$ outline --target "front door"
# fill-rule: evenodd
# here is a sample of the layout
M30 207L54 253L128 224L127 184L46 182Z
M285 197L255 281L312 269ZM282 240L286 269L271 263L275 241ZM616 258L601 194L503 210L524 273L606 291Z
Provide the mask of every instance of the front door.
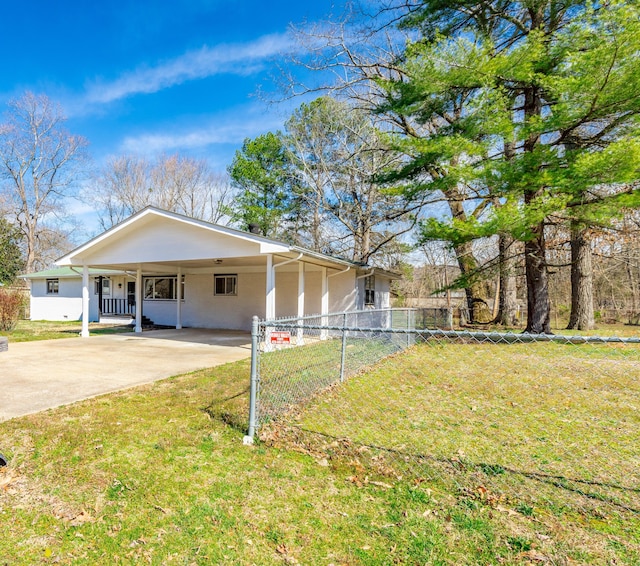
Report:
M127 281L127 314L135 314L136 294L136 281Z

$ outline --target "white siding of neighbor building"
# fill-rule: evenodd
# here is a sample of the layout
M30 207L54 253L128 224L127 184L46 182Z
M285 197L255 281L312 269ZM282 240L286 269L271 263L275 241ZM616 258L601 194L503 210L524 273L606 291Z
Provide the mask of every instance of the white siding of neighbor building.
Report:
M64 320L77 321L82 319L82 278L59 278L59 294L47 294L47 279L31 279L30 317L32 320L66 321ZM90 290L89 321L94 322L98 320L98 296L94 293L95 287L92 277Z

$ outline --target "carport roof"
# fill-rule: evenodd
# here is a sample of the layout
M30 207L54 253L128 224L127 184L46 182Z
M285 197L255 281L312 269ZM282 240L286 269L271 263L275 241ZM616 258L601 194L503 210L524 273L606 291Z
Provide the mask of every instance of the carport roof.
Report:
M265 264L267 254L278 256L283 260L296 259L320 266L341 270L347 267L362 270L369 269L366 265L339 258L269 239L259 235L195 219L149 206L62 257L55 263L60 266L79 267L84 265L105 269L130 270L141 266L150 271L161 271L178 267L195 270L213 268L224 262L224 267ZM391 277L396 275L386 272Z

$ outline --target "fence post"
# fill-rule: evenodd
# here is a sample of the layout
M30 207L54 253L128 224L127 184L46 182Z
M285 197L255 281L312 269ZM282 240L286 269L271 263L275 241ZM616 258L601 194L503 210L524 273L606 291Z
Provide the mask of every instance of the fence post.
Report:
M252 320L251 341L250 392L249 422L248 433L243 440L243 444L253 444L255 435L257 414L256 407L257 403L258 389L259 382L257 372L257 365L259 349L259 318L255 315Z
M340 383L344 382L345 361L346 355L346 339L347 333L346 329L347 323L347 312L343 313L342 336L341 354L340 373Z

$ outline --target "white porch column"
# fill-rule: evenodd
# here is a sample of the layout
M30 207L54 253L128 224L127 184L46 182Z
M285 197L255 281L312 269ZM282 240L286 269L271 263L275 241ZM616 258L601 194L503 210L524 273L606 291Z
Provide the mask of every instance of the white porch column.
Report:
M182 327L182 272L181 268L179 268L177 274L177 283L176 296L177 300L176 317L176 329L181 329Z
M267 320L271 320L275 318L276 311L275 304L276 295L275 284L275 274L273 266L273 258L272 254L267 254L266 277L266 300L265 317Z
M142 333L142 299L143 295L142 282L143 284L142 275L142 269L138 267L136 275L136 286L135 290L136 294L136 299L135 297L136 304L135 333Z
M297 314L300 319L304 316L305 296L305 264L301 261L298 265L298 295ZM302 320L298 320L299 327L297 333L297 344L301 346L304 342L303 335Z
M85 338L89 337L89 320L90 316L89 307L90 300L89 295L89 271L88 267L85 263L83 266L82 279L82 322L81 337Z
M327 315L329 311L329 284L326 267L322 267L321 274L321 312L322 316L321 323L323 326L328 324L328 319ZM320 336L321 340L325 340L328 335L328 331L323 329Z

